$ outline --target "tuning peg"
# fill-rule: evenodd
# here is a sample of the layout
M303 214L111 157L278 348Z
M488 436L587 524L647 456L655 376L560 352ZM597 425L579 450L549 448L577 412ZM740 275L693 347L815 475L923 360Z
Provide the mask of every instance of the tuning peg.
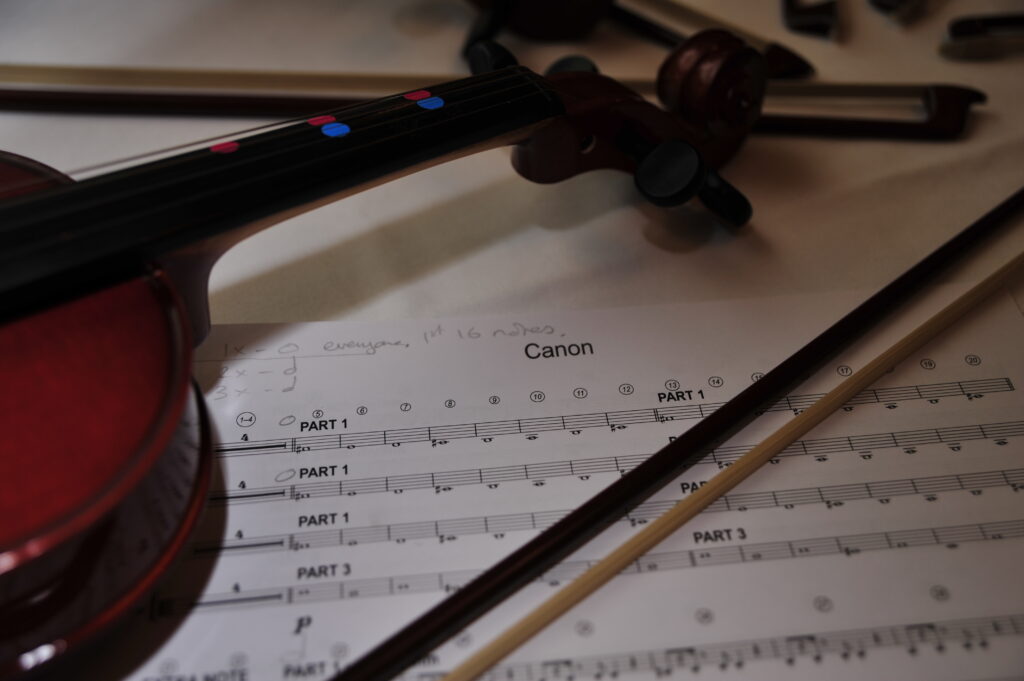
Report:
M477 41L465 49L464 55L472 74L478 75L510 66L519 65L516 58L507 48L492 40L487 39Z
M982 60L995 59L1024 50L1024 14L1004 14L1000 15L985 15L962 17L951 21L948 27L948 36L939 47L940 54L946 58L960 60Z
M599 73L599 69L593 61L587 57L580 55L569 55L552 63L545 71L545 75L551 75L556 73L573 72L578 72Z
M838 32L839 20L836 0L829 0L810 5L804 5L798 0L783 0L782 8L784 23L791 31L827 38L834 35Z
M926 0L869 0L869 4L877 11L893 19L902 24L907 24L919 17L925 10Z
M657 144L638 164L634 176L635 184L642 195L655 205L666 207L681 205L697 195L711 212L730 223L739 226L748 222L752 214L752 208L745 196L713 170L704 164L696 150L690 145L680 140L671 140Z
M730 223L737 226L741 226L749 222L752 216L752 207L748 199L737 189L712 169L708 170L704 186L698 191L698 197L708 210Z
M463 55L468 57L469 50L479 42L494 38L508 20L509 16L514 4L514 0L494 0L494 2L480 6L482 10L471 25L464 42L462 51Z

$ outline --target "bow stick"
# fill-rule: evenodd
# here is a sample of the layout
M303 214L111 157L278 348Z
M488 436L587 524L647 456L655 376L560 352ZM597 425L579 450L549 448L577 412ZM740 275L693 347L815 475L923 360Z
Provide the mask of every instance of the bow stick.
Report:
M402 75L388 74L184 69L0 64L0 110L54 111L88 113L259 116L298 116L357 103L366 99L417 88L424 82L438 82L454 78L450 75ZM961 86L918 84L796 83L768 82L766 108L754 125L754 132L908 139L952 139L962 134L971 105L986 101L982 92ZM773 102L803 103L802 109L820 106L822 98L865 99L904 104L925 114L921 120L851 118L771 113ZM658 85L654 79L612 77L631 89L652 98ZM667 100L666 107L675 108L675 103Z
M444 677L443 681L469 681L476 678L610 580L760 468L779 453L877 380L884 374L979 304L1005 282L1024 262L1022 252L891 346L718 474L618 547L462 663Z
M417 618L334 677L332 681L376 681L392 678L589 541L630 510L702 459L708 451L756 418L760 410L796 386L935 277L1000 228L1024 206L1024 186L873 295L770 371L651 457L429 611Z

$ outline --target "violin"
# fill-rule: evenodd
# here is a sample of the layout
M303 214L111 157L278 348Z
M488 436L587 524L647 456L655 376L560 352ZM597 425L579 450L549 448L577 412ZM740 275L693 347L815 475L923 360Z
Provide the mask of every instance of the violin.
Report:
M614 80L595 73L559 73L543 78L520 65L326 112L77 182L33 160L7 155L0 162L0 350L5 388L0 399L0 428L4 434L0 503L0 679L55 666L130 611L169 568L198 520L211 472L211 439L202 396L190 378L192 350L208 333L208 274L219 256L244 237L295 214L441 162L504 145L513 145L512 166L529 181L553 183L593 169L614 168L634 174L639 192L656 205L678 205L696 196L723 219L740 225L750 219L750 203L716 172L738 149L758 114L764 87L762 56L723 31L708 31L680 46L666 89L698 114L695 122L646 101Z

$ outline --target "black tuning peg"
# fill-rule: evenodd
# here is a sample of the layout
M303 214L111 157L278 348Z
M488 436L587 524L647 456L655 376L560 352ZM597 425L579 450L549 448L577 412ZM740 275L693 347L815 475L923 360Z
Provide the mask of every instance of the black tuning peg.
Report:
M836 0L828 0L805 6L800 0L783 0L782 8L784 23L792 31L818 36L823 38L827 38L836 34L838 30L839 20Z
M922 14L926 4L926 0L869 0L869 4L877 11L903 24L907 24Z
M468 58L468 53L477 43L490 40L495 37L501 29L507 22L514 7L514 0L495 0L481 12L471 26L463 46L463 55Z
M738 227L748 222L752 215L752 207L744 195L715 172L704 164L696 150L690 145L680 140L661 142L641 159L634 174L635 184L642 195L655 205L667 207L681 205L697 195L708 209L722 219Z
M961 17L950 22L948 29L948 37L940 46L939 51L941 55L949 59L968 60L982 60L995 59L1024 50L1024 14L1003 14L1001 15L985 15Z
M545 75L551 75L555 73L570 72L581 72L598 73L599 71L595 63L587 57L580 55L568 55L552 63L545 71Z
M492 40L479 40L465 48L464 55L469 66L469 71L475 76L518 65L519 61L506 47Z
M465 49L464 55L472 74L478 75L518 64L516 57L506 48L493 40L486 39L477 41Z

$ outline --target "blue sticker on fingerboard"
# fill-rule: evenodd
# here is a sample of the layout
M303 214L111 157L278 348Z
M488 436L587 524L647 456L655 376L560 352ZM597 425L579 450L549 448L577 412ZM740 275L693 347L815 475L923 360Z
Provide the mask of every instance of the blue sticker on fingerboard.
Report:
M431 110L438 109L444 106L444 100L441 98L436 96L432 96L415 102L417 105L425 109Z
M343 123L329 123L319 127L322 133L330 137L342 137L352 132L349 126Z

